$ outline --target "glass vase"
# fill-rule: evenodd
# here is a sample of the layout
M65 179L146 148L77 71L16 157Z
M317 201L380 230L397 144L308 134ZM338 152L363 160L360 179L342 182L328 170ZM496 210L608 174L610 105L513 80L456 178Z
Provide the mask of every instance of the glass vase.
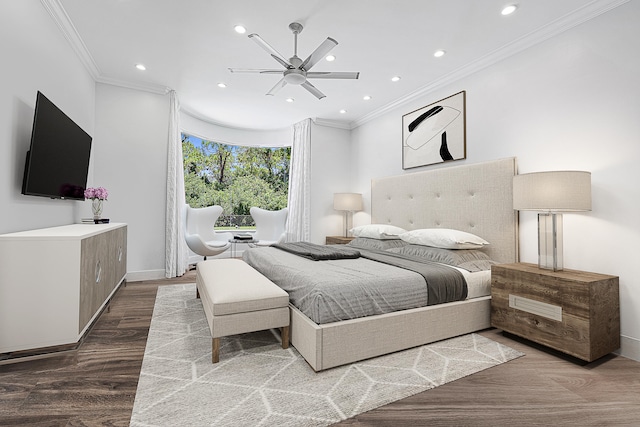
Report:
M103 200L99 199L94 199L92 200L92 204L93 220L97 220L101 219L101 217L103 206Z

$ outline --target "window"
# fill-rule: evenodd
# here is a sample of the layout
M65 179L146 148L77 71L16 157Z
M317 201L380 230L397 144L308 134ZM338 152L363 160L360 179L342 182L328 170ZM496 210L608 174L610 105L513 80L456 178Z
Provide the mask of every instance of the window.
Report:
M185 200L192 207L204 207L214 205L223 206L223 212L215 226L221 228L251 228L255 226L249 212L252 206L273 210L283 209L287 204L291 147L268 148L236 146L205 140L184 133L181 135L184 162Z

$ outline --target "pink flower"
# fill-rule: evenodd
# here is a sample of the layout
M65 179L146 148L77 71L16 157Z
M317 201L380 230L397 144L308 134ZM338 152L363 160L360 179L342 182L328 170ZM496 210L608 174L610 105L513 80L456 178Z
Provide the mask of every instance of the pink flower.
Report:
M87 199L94 199L107 200L108 195L108 191L104 188L102 187L92 188L90 187L85 189L84 193L84 197Z

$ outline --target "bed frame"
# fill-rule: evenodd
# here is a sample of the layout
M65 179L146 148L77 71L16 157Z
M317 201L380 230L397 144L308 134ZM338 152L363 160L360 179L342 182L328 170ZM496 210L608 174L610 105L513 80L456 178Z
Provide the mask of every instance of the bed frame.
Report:
M517 215L512 206L512 180L516 172L516 158L510 158L488 162L450 167L371 180L371 201L372 223L392 224L406 229L433 228L451 228L473 233L489 241L488 252L491 258L501 263L517 262L518 258L518 244ZM291 305L291 342L314 370L318 371L484 329L490 327L490 296L321 325L315 323Z

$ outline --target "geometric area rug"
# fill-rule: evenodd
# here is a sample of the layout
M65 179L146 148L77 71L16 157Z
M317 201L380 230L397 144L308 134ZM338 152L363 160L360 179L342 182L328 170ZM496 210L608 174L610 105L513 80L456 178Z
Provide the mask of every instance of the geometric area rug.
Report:
M195 284L159 286L147 342L130 425L134 427L165 426L325 426L520 357L522 353L477 334L470 334L315 373L293 346L282 350L277 330L269 330L222 338L220 344L220 363L211 364L211 337L200 300L195 298Z

